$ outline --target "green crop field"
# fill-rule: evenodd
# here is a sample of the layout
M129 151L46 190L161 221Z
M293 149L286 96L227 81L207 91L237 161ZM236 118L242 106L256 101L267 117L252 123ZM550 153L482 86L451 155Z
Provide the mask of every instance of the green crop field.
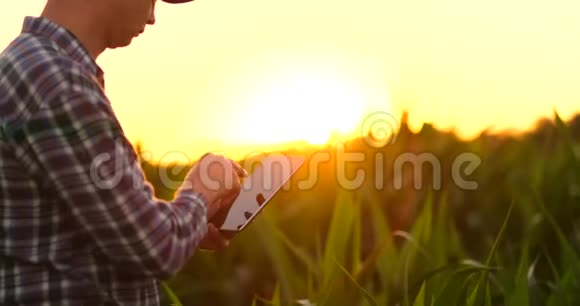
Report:
M525 305L578 306L580 300L580 116L565 123L556 115L554 119L540 122L535 130L519 135L497 135L485 133L470 141L462 141L451 132L441 132L426 124L419 133L411 133L403 123L396 143L380 148L369 147L360 139L345 144L348 151L366 154L365 161L347 164L345 175L351 179L361 169L368 174L363 183L356 186L345 186L336 181L337 173L331 162L337 158L335 150L330 145L320 152L329 153L330 161L317 167L317 180L310 188L298 190L294 181L292 189L280 193L250 227L233 239L230 248L217 252L198 252L178 275L164 283L164 304L189 305L399 305L404 306ZM436 157L441 167L440 172L425 164L419 176L420 187L411 167L404 168L399 178L393 171L393 161L403 153L421 154L426 152ZM478 183L476 188L462 188L452 179L453 161L464 152L480 158L481 164L464 179ZM161 185L157 174L161 168L143 161L143 167L159 197L170 199L175 191ZM379 170L374 158L378 153L385 159ZM313 169L301 169L296 180L307 175ZM377 189L375 183L379 174L384 185ZM289 152L311 156L315 151Z

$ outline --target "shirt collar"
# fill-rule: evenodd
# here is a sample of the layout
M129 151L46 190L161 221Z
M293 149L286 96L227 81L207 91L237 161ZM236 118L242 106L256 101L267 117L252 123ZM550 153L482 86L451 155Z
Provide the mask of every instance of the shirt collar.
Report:
M44 17L26 17L23 24L22 32L45 37L57 44L68 56L97 78L104 88L104 73L92 57L88 51L74 34L67 29L59 25Z

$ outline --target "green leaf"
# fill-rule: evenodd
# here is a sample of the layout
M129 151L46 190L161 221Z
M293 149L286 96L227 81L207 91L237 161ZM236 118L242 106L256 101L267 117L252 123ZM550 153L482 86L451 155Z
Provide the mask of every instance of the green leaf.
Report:
M487 281L489 271L483 271L480 275L480 277L467 301L467 306L473 306L482 305L483 291L487 287L488 279ZM495 240L491 250L486 260L485 265L489 266L497 251L499 244L503 237L515 203L512 202L507 213L501 228Z
M297 246L278 228L273 226L272 229L273 233L278 237L292 254L298 259L312 272L317 274L319 272L316 266L314 259L307 253L302 249Z
M414 301L413 306L424 306L428 305L425 303L425 291L426 283L423 283L419 292L417 296Z
M477 275L476 272L481 271L475 268L474 269L464 270L459 270L455 271L446 278L446 283L443 289L439 295L435 297L435 301L434 305L439 306L454 306L459 305L463 306L466 304L464 302L460 302L464 296L466 288L468 287L472 279Z
M555 232L558 240L562 249L563 259L563 265L565 266L577 268L578 266L579 259L573 247L567 238L556 220L553 216L547 209L543 201L536 190L534 190L534 197L536 201L542 212Z
M529 305L529 299L528 272L530 268L529 261L529 239L527 239L523 247L519 265L517 273L515 276L515 286L512 291L507 293L505 304L507 306L524 306Z
M342 270L347 277L356 287L362 294L363 296L369 304L373 306L377 306L378 304L377 302L372 296L362 285L358 283L354 277L348 272L348 270L337 261L336 260L336 265Z
M500 243L504 235L507 228L507 225L511 216L514 207L514 203L512 202L506 215L503 223L491 249L490 253L489 253L485 263L486 266L490 266L491 262L494 257L496 253Z
M393 233L393 236L402 238L406 240L407 241L407 245L411 246L421 254L426 261L429 261L430 257L428 253L413 236L409 233L401 230L398 230ZM410 253L413 254L415 253Z
M171 289L167 284L166 282L161 282L161 285L164 291L169 299L172 306L183 306L177 296Z
M276 306L282 306L281 291L280 285L278 284L277 284L274 291L273 297L271 303L271 305Z
M355 204L353 203L351 194L346 191L342 191L338 195L334 206L334 210L327 238L322 261L322 285L323 291L328 290L331 283L332 277L336 267L336 261L343 265L346 263L346 255L349 248L348 244L353 228L354 214Z
M255 221L253 226L257 233L256 236L264 247L269 260L278 280L281 294L286 298L290 299L294 299L294 292L299 285L303 283L303 279L295 272L296 270L290 255L286 250L286 247L276 234L274 229L276 226L270 214L266 211L263 217Z
M492 298L490 290L490 285L488 282L486 285L485 302L485 306L492 306Z
M358 281L362 280L371 275L373 271L379 270L378 272L380 273L382 268L380 265L379 259L383 257L387 260L391 259L392 260L394 256L384 256L392 245L392 238L386 238L374 248L364 261L355 272L353 275Z
M378 246L374 248L373 252L367 257L360 270L356 274L358 280L366 274L371 274L372 270L376 263L378 272L379 280L383 290L385 300L388 300L388 292L387 287L393 280L393 275L396 275L398 266L396 250L394 244L393 238L390 227L385 216L382 203L379 198L371 194L369 200L372 219L372 224L376 243ZM381 305L386 305L386 301Z
M556 289L551 296L550 296L546 305L551 306L575 306L580 304L580 284L577 276L580 271L573 268L568 268L561 279L557 283Z

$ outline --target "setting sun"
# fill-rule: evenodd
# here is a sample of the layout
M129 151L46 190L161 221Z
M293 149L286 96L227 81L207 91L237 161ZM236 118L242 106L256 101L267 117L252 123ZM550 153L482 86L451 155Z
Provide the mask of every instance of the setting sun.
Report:
M365 94L355 80L331 71L318 71L314 69L308 70L287 71L283 74L269 78L256 86L256 92L248 97L248 101L242 102L248 107L243 117L252 119L241 122L239 129L240 137L250 142L263 143L278 143L303 140L311 144L323 144L327 142L331 135L341 135L346 136L354 132L358 122L363 114L363 107L365 100Z

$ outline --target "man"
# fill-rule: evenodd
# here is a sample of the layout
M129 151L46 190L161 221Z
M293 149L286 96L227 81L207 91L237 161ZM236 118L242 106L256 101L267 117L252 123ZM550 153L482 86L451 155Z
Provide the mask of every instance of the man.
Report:
M225 247L228 241L209 220L221 209L227 209L240 192L239 176L248 175L240 166L224 157L208 154L191 171L171 204L155 198L151 187L145 180L134 151L124 134L104 93L103 73L94 60L106 49L126 46L149 25L154 25L155 0L48 0L40 18L25 18L22 32L0 56L0 305L159 305L157 281L175 274L198 248L217 249ZM189 2L176 0L163 0L172 3Z

